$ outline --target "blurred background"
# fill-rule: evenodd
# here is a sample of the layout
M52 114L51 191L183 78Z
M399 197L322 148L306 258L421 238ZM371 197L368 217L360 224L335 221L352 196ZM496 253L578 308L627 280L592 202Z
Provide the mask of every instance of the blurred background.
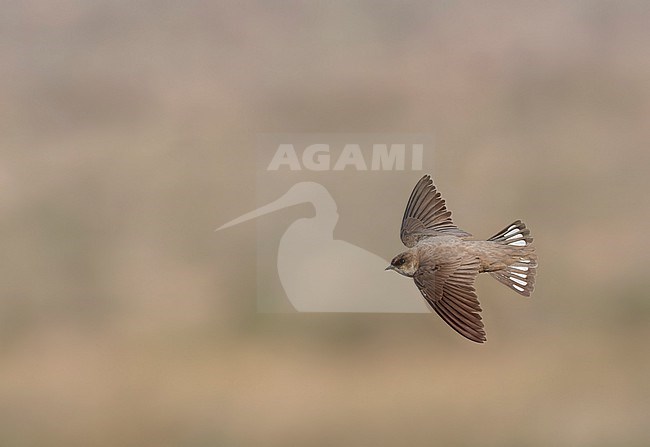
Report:
M650 4L641 1L463 2L126 2L36 0L4 3L0 22L0 444L4 446L278 446L293 445L590 446L650 444L650 360L649 239L647 235L650 152ZM489 277L477 280L489 341L482 347L463 340L433 315L257 314L255 222L214 234L214 228L255 207L255 148L257 132L413 132L434 134L433 174L461 227L485 237L519 217L532 229L540 257L537 288L531 300L519 297ZM387 258L399 251L398 221L413 183L384 186L389 233L356 231L352 214L341 212L340 227L359 234L357 243ZM286 211L285 221L312 213L306 205Z

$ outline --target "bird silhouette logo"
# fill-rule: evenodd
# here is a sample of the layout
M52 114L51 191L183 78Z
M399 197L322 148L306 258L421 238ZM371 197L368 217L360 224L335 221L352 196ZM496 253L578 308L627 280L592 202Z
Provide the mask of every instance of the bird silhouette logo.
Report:
M425 313L429 311L425 302L419 297L409 292L410 287L402 281L396 281L383 273L387 260L350 242L334 239L334 231L339 217L335 200L324 186L315 182L300 182L292 186L283 196L272 202L222 225L217 231L222 230L301 203L312 203L316 214L309 218L301 218L293 222L280 238L277 257L277 270L280 281L290 303L298 312L312 312Z

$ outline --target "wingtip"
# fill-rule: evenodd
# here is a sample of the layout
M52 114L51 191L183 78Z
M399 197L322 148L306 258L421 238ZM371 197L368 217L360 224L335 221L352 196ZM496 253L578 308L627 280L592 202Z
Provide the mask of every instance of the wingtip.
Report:
M470 338L463 334L459 334L461 335L470 341L471 341L478 344L483 344L488 341L484 333L483 335L479 338Z
M475 338L472 338L466 337L470 340L476 343L481 344L485 343L488 340L484 331L480 331Z

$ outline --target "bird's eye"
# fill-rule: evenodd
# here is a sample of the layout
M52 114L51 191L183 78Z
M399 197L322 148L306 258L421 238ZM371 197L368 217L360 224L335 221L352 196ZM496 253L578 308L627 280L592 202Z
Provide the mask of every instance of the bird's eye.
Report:
M405 263L405 259L404 258L400 258L397 262L398 265L403 265Z

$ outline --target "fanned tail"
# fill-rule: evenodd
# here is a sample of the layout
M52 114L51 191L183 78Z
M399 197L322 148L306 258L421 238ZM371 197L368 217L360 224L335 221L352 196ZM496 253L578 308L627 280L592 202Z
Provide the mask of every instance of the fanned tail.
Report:
M534 247L532 245L533 238L523 222L517 220L505 228L488 240L494 242L504 245L511 257L512 262L506 268L490 273L497 280L518 293L524 296L530 296L534 289L536 271L538 265Z

